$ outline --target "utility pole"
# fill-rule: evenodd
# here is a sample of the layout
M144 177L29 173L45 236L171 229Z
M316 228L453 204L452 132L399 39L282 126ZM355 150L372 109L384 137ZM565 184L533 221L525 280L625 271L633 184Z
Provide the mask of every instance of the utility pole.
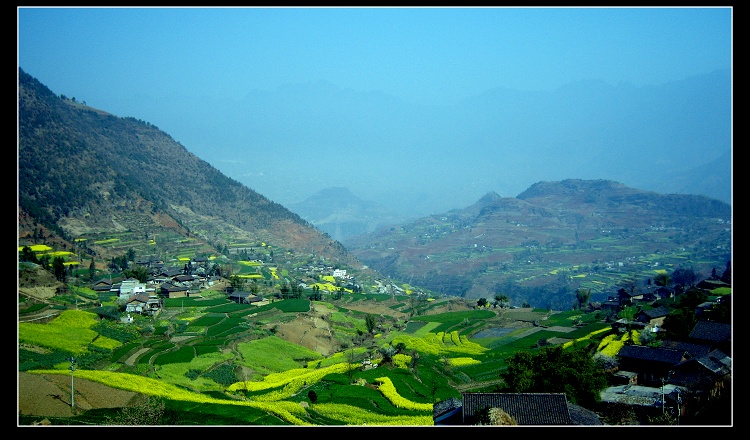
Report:
M76 368L76 361L74 357L72 357L68 360L70 361L71 381L71 407L74 411L75 408L74 399L74 372Z
M664 387L665 379L663 378L660 380L662 381L662 385L661 389L662 393L662 406L663 414L665 414L665 402Z

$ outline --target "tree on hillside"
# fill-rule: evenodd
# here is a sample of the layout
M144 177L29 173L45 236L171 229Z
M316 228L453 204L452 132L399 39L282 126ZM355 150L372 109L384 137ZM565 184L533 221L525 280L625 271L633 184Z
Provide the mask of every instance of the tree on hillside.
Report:
M290 288L287 283L283 282L280 287L280 296L282 299L286 299L290 297L291 296L290 289Z
M376 326L376 320L374 315L369 313L368 313L365 318L365 322L368 334L369 333L373 333L374 330Z
M711 271L711 275L709 277L710 280L719 280L720 278L718 275L716 268L717 267L713 267Z
M565 393L569 402L585 406L593 405L600 400L600 392L607 387L607 379L603 368L589 353L588 347L582 348L566 348L559 345L543 347L535 353L525 351L515 353L507 362L507 369L500 374L511 392L521 393L525 392L538 393Z
M67 272L66 268L64 264L64 259L59 256L53 258L53 271L56 279L59 281L65 282Z
M707 295L697 288L688 288L687 291L679 296L673 310L665 317L663 326L668 332L670 339L679 340L686 340L693 329L698 320L695 311L696 307L707 300Z
M38 258L38 263L43 269L48 270L50 269L50 262L51 258L50 256L45 254Z
M493 304L494 307L498 307L498 306L502 308L506 307L509 302L509 299L507 295L501 294L496 294L494 298L495 300Z
M129 262L133 260L130 257L131 253L133 256L134 254L131 248L127 253L117 257L113 257L110 262L109 267L111 270L119 272L125 270L129 267Z
M389 363L393 361L393 357L396 353L396 349L392 345L388 344L383 346L378 349L379 354L382 356L382 363Z
M585 289L579 288L576 292L577 308L583 308L587 306L591 297L591 289Z
M93 281L96 273L96 268L94 259L92 258L90 263L88 271L89 271L89 280L92 281Z
M626 306L618 313L618 317L625 320L627 329L629 336L628 341L632 341L632 326L634 318L639 309L638 307L634 306Z
M230 284L233 289L239 291L243 290L245 286L245 279L240 277L240 276L235 274L230 276L229 279Z
M731 302L732 302L730 296L724 296L722 301L712 307L708 314L710 320L716 322L731 324L732 313Z
M694 287L687 290L684 294L680 296L678 302L677 307L685 310L694 312L697 306L707 301L708 297L702 290Z
M123 276L130 278L135 278L141 283L145 283L148 279L150 275L149 270L145 267L141 265L137 265L132 269L128 269L123 271Z
M482 307L486 307L488 303L488 301L486 298L482 297L477 300L477 306Z
M693 287L698 279L698 276L692 268L678 268L673 271L671 278L674 284L689 287Z
M23 246L20 260L34 263L38 263L38 260L35 253L33 252L29 246Z
M320 291L320 287L318 285L314 285L311 290L312 290L312 292L309 296L310 299L319 301L322 300L322 295Z
M347 370L347 375L349 383L352 383L353 379L354 370L351 365L357 363L357 359L353 344L346 352L346 357L348 364L350 364L349 368Z
M670 286L671 280L670 275L665 272L660 272L654 277L654 281L657 286L666 287Z
M698 320L694 312L686 309L676 309L665 317L663 326L668 332L670 339L677 340L687 340L690 333L693 329Z
M726 268L722 275L720 279L724 282L728 284L731 284L731 260L727 261Z

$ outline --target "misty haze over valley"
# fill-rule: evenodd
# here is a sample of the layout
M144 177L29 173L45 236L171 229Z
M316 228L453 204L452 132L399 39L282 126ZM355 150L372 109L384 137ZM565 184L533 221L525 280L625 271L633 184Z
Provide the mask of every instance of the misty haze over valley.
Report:
M358 197L382 205L398 217L411 218L466 207L490 191L512 198L534 183L572 178L615 180L635 188L659 192L705 195L731 204L731 78L729 70L719 71L657 86L637 87L627 83L613 85L596 80L573 82L552 92L524 92L499 87L451 105L417 106L380 92L347 90L323 81L281 87L274 92L250 91L244 100L234 101L184 95L168 101L155 100L138 117L152 122L172 135L189 150L231 177L284 206L294 206L326 188L345 187ZM129 109L129 102L118 102L116 108ZM139 109L143 107L145 97L139 97Z

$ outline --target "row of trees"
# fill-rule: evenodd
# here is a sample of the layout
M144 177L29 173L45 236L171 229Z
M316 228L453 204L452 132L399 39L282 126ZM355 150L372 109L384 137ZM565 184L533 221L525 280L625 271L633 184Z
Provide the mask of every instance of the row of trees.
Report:
M52 272L58 281L64 282L69 274L71 269L65 265L65 261L63 257L57 256L53 258L48 255L42 255L41 257L37 257L36 253L28 246L24 246L19 257L19 261L26 262L30 262L38 265L42 267L42 269Z
M593 343L585 347L570 349L565 349L560 345L543 347L538 352L524 351L516 352L512 357L506 360L507 368L500 373L508 392L519 393L565 393L570 402L586 407L592 407L600 398L600 392L608 386L605 370L599 361L594 358L597 344Z
M509 306L509 299L507 295L501 294L496 294L493 301L492 306L495 307L499 307L504 308ZM477 306L482 307L486 307L490 304L487 298L483 297L477 300Z

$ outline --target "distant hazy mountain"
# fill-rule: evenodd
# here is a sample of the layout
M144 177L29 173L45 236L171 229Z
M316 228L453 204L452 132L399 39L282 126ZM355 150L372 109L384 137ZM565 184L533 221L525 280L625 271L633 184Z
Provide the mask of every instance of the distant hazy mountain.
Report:
M703 194L731 204L732 200L732 172L726 174L725 170L732 170L732 151L728 150L713 161L687 171L664 174L659 174L651 179L645 178L643 185L661 193L696 194Z
M538 182L516 197L503 197L491 192L467 208L452 210L348 240L345 245L360 260L386 275L445 294L474 298L505 294L517 305L527 300L533 306L567 309L575 302L574 293L578 288L591 289L593 301L605 300L630 279L637 281L639 287L661 269L670 273L678 268L690 268L707 277L713 268L723 271L731 257L731 206L723 202L703 196L663 194L635 189L614 181L569 179L555 182Z
M303 218L335 239L341 242L353 236L372 232L379 226L390 225L405 222L406 218L396 216L382 205L371 201L366 201L354 195L349 189L341 187L333 187L324 189L301 202L288 204L288 208L297 213Z
M228 175L277 202L288 206L328 187L344 186L365 200L375 201L401 216L420 217L468 205L491 190L505 197L517 195L537 181L573 179L609 179L643 190L703 195L730 203L731 165L726 158L732 147L732 74L727 69L657 85L637 86L627 83L611 84L595 80L576 81L551 91L519 91L499 87L452 104L427 106L411 104L381 92L350 90L322 81L291 85L270 91L248 89L245 98L237 101L188 96L166 100L155 97L148 114L138 114L171 133L178 133L186 147Z

